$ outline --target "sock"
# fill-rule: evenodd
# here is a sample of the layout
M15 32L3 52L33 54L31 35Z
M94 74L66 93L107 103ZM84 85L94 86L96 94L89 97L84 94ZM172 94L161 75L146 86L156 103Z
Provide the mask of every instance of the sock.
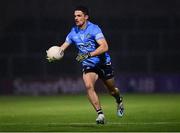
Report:
M98 114L103 114L102 109L98 109L97 111L96 109L97 114L100 115Z
M118 104L122 102L122 98L119 94L116 94L112 96L116 99L116 101Z

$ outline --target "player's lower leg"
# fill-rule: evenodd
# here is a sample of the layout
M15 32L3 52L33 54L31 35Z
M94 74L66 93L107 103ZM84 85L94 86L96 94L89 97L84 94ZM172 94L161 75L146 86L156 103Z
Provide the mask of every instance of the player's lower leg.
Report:
M98 116L97 115L96 122L98 124L104 124L105 122L105 117L101 108L101 107L98 96L97 95L94 89L90 89L87 91L89 100L93 106L96 111Z
M117 115L119 116L123 116L124 112L123 101L122 100L122 96L120 96L120 94L119 89L115 87L115 83L114 78L110 78L112 79L104 80L105 87L106 86L110 93L115 99L117 104Z
M115 98L117 105L117 115L121 117L123 116L124 112L123 99L121 95L120 97L119 89L117 88L115 88L114 91L111 92L111 95Z

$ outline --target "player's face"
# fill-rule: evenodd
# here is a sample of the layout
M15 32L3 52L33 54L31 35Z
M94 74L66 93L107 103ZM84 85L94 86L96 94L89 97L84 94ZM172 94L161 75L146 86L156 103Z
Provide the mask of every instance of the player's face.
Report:
M74 13L75 24L79 27L82 28L84 27L88 18L88 15L85 15L82 11L76 10Z

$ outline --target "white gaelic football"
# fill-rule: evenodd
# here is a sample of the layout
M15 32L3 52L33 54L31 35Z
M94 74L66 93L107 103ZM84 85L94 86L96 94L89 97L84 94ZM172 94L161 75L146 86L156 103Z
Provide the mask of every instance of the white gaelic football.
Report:
M53 59L60 60L62 57L63 59L64 53L61 47L57 46L53 46L51 47L46 51L47 55L48 58Z

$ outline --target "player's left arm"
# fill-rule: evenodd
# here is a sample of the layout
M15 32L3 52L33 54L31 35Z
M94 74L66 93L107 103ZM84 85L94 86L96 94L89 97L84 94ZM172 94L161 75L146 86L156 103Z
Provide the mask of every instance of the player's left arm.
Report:
M88 53L82 54L78 54L78 56L76 58L77 61L81 62L86 59L92 57L100 55L108 51L108 45L106 40L101 30L97 25L94 29L94 36L96 41L99 46L93 51Z
M100 38L102 39L98 39L97 42L99 45L96 50L89 53L91 57L96 56L97 56L104 53L108 51L108 44L105 38Z
M107 42L105 38L101 38L101 39L96 40L99 45L97 49L94 51L88 53L82 54L78 54L78 56L76 58L77 61L80 62L81 62L86 59L94 56L97 56L104 53L108 51L108 46Z

